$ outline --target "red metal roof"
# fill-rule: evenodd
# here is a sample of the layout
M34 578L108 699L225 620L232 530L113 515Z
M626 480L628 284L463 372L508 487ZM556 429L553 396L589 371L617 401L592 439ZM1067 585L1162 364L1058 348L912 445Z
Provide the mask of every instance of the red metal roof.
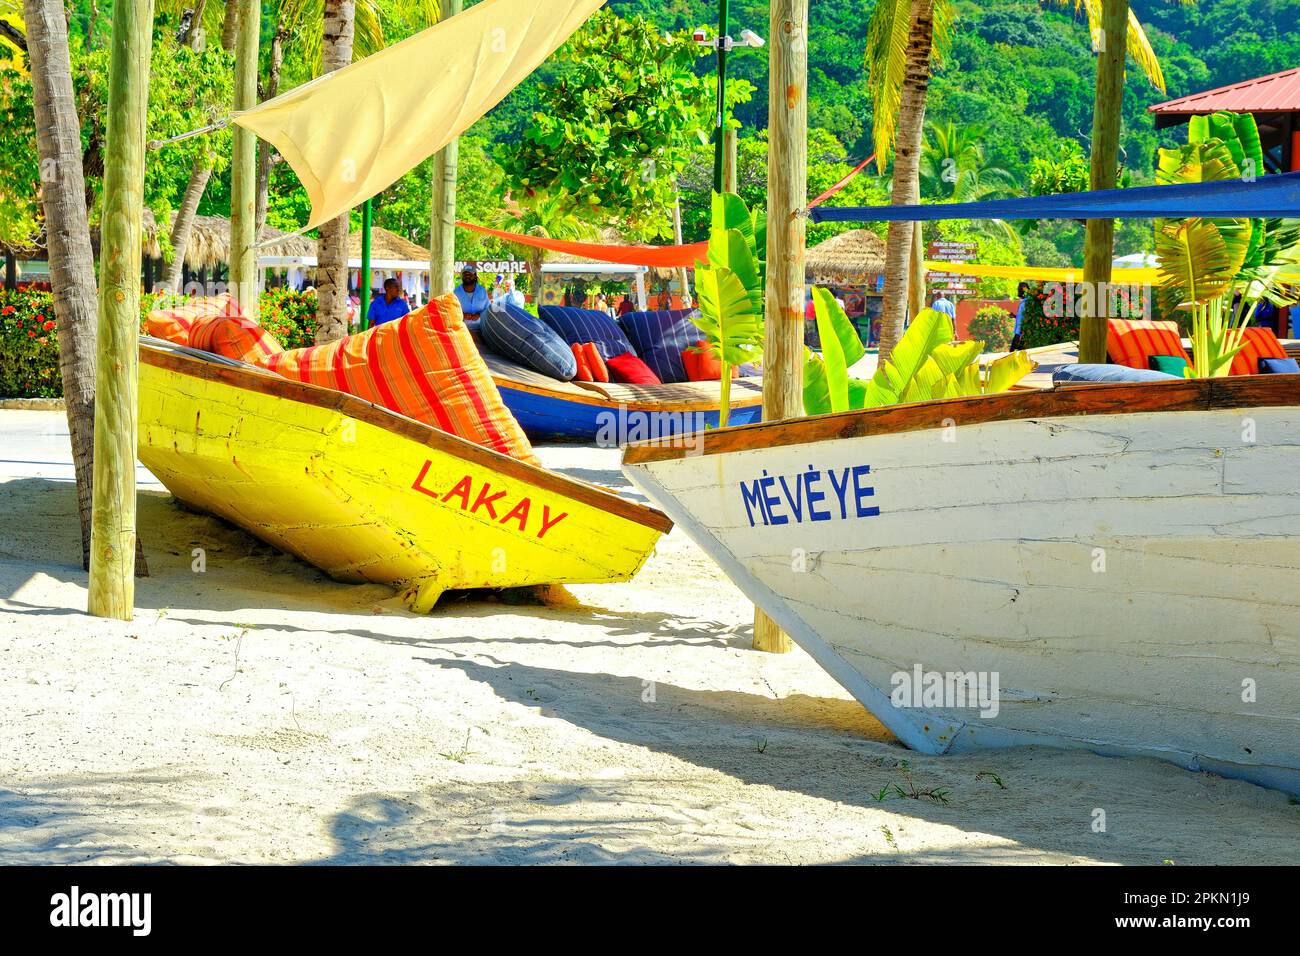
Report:
M1220 111L1263 113L1300 111L1300 68L1293 69L1186 96L1148 107L1151 113L1168 115L1205 114Z

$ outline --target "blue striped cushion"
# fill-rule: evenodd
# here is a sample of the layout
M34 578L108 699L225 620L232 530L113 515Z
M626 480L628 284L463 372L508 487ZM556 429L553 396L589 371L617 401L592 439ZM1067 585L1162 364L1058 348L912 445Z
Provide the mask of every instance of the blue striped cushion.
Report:
M691 320L699 313L689 309L627 312L620 320L627 335L642 360L652 369L662 382L684 382L689 380L682 358L682 352L696 344L704 336Z
M634 347L617 323L604 312L565 306L542 306L539 310L540 318L564 339L567 344L594 343L603 359L607 360L617 355L635 351Z
M573 379L577 371L576 359L566 342L550 327L526 311L508 303L502 302L494 304L482 314L477 331L484 344L497 354L551 377L566 381Z

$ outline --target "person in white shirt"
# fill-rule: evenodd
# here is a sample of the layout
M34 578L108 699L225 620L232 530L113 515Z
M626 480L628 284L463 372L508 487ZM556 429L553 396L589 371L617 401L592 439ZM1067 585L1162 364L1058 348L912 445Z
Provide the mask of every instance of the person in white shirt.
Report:
M526 307L525 297L516 289L513 277L507 276L493 300L493 305L509 304L521 309Z

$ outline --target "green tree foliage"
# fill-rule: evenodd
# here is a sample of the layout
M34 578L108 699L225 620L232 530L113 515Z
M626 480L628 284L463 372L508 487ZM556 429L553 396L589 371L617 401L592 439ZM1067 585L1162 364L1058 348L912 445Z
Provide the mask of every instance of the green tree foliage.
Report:
M599 225L617 221L625 233L649 239L670 234L668 214L673 204L676 176L685 168L691 147L709 133L714 84L692 71L700 49L685 35L666 35L644 17L622 19L609 11L598 12L557 54L557 76L541 89L542 104L519 143L505 147L500 154L513 195L524 204L541 195L557 197L577 215ZM740 80L727 88L736 101L749 97L749 86Z

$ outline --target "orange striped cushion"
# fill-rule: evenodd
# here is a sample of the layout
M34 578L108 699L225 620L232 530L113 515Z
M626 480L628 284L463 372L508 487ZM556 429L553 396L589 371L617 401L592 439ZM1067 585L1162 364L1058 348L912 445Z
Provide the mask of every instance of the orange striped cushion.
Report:
M329 344L280 352L267 360L266 367L289 378L347 392L490 449L535 464L539 464L522 429L506 407L463 320L462 309L453 293L434 299L416 312Z
M146 318L146 330L149 335L180 345L189 345L192 326L196 320L216 315L242 317L241 309L228 292L217 296L198 299L187 305L151 311Z
M270 332L251 320L221 315L196 319L191 326L189 336L189 346L260 366L265 366L270 357L283 352L283 348Z
M1259 358L1287 358L1287 353L1271 328L1263 327L1249 327L1244 330L1242 342L1243 348L1233 359L1230 369L1230 375L1247 375L1259 373Z
M1181 356L1191 364L1191 359L1182 347L1180 334L1177 324L1171 321L1109 319L1107 325L1107 351L1112 361L1130 368L1149 369L1148 360L1153 355Z

